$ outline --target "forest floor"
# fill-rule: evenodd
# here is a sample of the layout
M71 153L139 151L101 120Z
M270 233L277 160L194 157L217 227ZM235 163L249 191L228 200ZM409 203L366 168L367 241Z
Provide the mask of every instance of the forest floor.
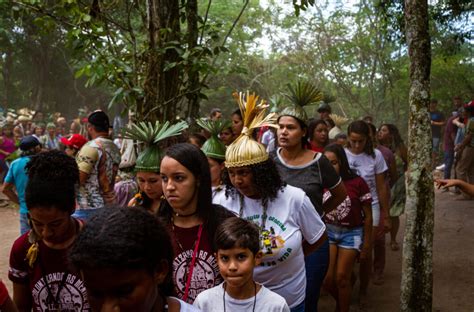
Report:
M434 269L434 280L433 311L461 311L474 312L474 201L461 200L461 196L436 190L435 199ZM382 286L369 285L369 300L368 311L399 311L401 269L402 251L391 251L389 244L389 237L387 234L385 282ZM19 233L19 216L16 209L9 206L0 208L0 279L4 280L11 293L12 286L7 277L9 253L12 244ZM326 294L320 298L319 311L334 311L335 307L334 300ZM358 285L356 283L351 311L357 311ZM403 233L405 219L402 215L400 231L398 235L398 243L403 242Z

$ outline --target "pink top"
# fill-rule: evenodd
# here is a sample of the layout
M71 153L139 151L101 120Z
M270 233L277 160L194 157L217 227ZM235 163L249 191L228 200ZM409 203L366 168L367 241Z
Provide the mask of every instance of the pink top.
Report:
M3 142L4 143L0 144L0 149L1 149L6 152L11 153L13 153L16 149L16 147L13 139L11 139L5 136L3 136ZM0 160L4 160L7 156L3 154L0 153Z

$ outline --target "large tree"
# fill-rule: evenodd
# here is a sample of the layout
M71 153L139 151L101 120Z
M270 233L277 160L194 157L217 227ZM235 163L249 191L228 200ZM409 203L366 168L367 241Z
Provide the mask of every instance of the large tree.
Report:
M405 28L410 60L410 78L409 101L410 108L408 145L409 153L409 163L407 175L406 227L404 239L402 270L401 297L401 311L432 311L432 297L433 277L432 273L434 214L434 196L431 155L432 151L430 119L428 114L430 94L430 72L431 60L428 7L427 0L405 0Z

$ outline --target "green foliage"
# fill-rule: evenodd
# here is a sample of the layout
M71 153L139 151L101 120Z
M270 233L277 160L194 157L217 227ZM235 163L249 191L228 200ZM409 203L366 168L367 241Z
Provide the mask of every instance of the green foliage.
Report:
M156 144L163 140L173 136L179 135L184 130L189 126L185 121L176 122L178 123L172 125L167 121L163 123L156 121L155 123L142 121L136 124L132 124L130 128L124 128L122 132L124 138L135 140L147 144L147 145Z
M287 84L288 92L284 94L293 104L302 107L317 103L323 99L323 95L321 91L316 87L309 82L300 80L293 84Z

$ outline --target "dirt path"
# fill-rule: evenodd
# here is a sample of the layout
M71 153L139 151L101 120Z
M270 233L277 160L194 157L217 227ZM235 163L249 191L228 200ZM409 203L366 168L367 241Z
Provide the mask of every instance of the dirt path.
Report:
M463 311L470 312L474 311L474 201L459 200L461 196L457 196L450 193L443 193L437 190L435 200L435 224L434 247L434 294L433 311ZM387 234L385 282L382 286L369 285L370 300L368 311L399 311L400 284L401 278L402 251L391 251L388 244L389 237ZM334 311L335 306L333 298L327 295L321 298L319 311ZM400 244L403 240L403 232L405 219L402 215L400 230L397 240ZM357 294L358 284L353 299L353 307L350 311L357 311Z
M474 201L459 200L459 196L437 191L436 196L434 252L434 296L433 311L474 311ZM387 244L387 259L385 277L385 284L381 286L370 286L370 302L369 311L399 311L400 277L402 251L393 252ZM5 281L11 292L11 284L7 279L9 253L12 244L19 232L19 215L13 208L0 208L0 278ZM331 297L326 295L321 298L319 311L334 311L335 306ZM397 241L402 242L402 230ZM358 298L356 293L353 298L354 304ZM404 218L402 217L401 230L404 225Z

